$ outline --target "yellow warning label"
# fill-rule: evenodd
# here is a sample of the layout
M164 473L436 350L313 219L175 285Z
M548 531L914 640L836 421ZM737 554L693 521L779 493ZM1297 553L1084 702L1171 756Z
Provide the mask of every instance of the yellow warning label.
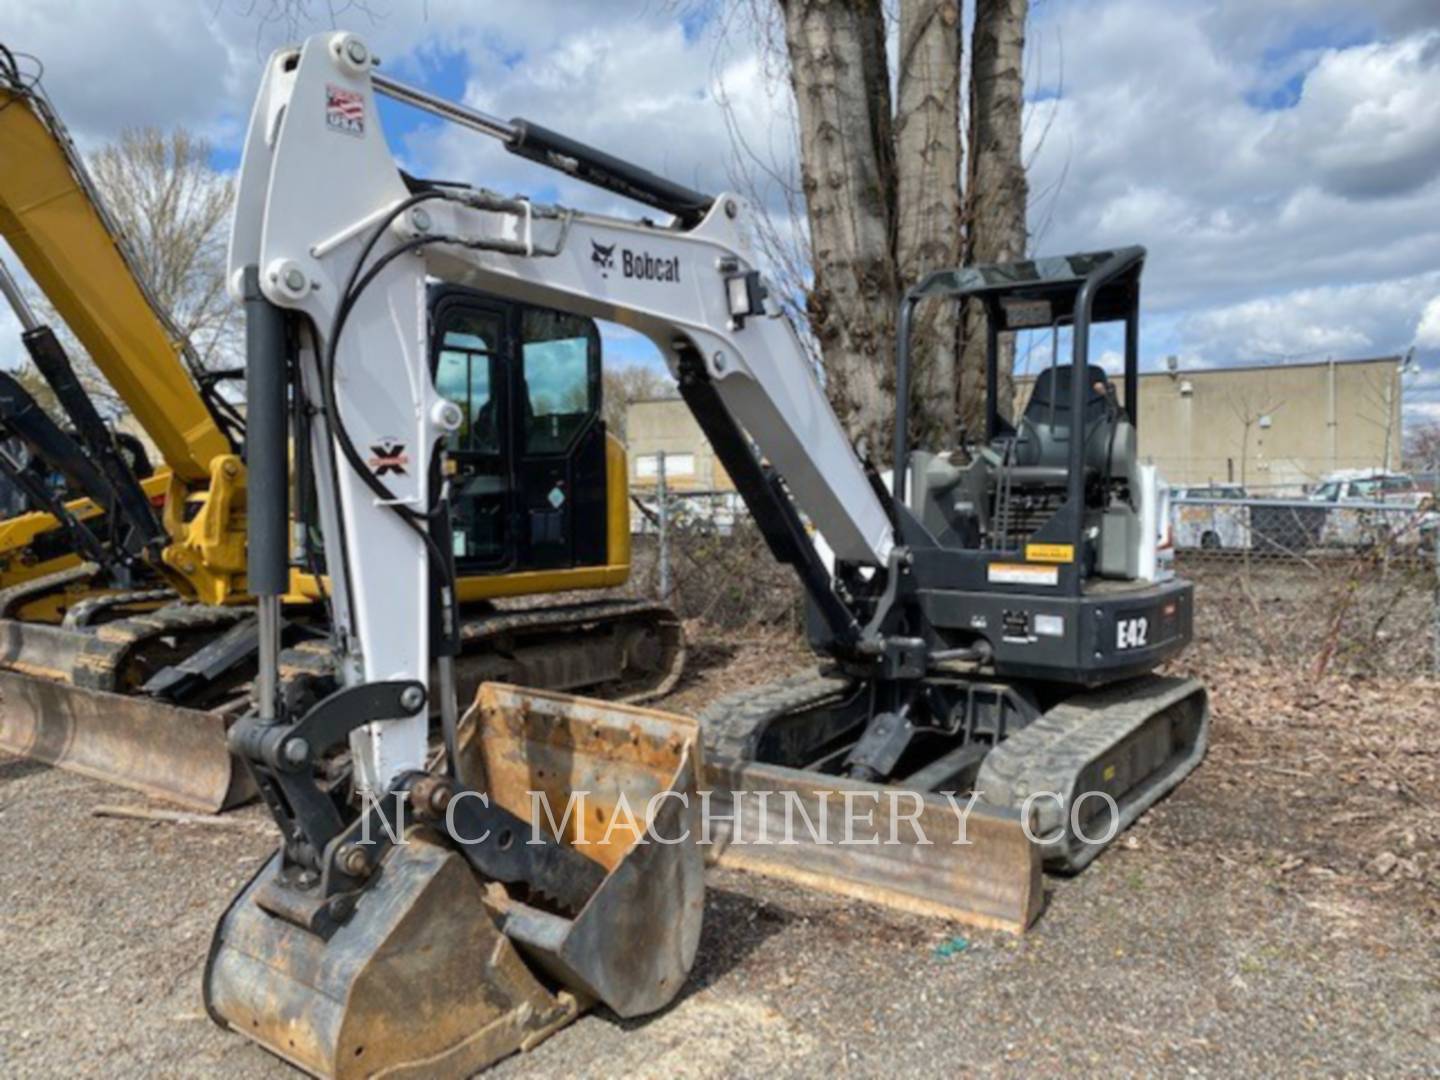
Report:
M1049 563L1072 563L1074 559L1074 548L1072 544L1030 543L1025 546L1025 557L1028 562Z

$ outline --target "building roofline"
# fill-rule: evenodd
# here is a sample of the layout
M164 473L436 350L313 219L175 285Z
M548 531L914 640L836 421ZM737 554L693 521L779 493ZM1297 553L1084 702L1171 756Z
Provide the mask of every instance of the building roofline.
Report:
M1323 368L1331 365L1342 366L1389 363L1398 365L1404 359L1399 354L1387 356L1310 361L1280 361L1264 363L1252 363L1207 367L1179 367L1172 371L1167 368L1143 370L1138 373L1140 377L1190 377L1231 372L1289 370L1304 368ZM1034 380L1039 371L1014 376L1016 381Z
M1238 371L1277 370L1318 367L1388 363L1399 364L1403 358L1398 355L1375 357L1301 361L1282 361L1266 363L1250 363L1209 367L1188 368L1181 366L1172 374L1191 376L1201 374ZM1141 371L1140 375L1171 375L1169 369Z

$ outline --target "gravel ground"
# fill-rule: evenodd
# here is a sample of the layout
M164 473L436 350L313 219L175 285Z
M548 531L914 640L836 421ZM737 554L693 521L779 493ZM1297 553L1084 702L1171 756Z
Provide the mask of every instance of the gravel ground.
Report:
M1435 752L1424 730L1440 702L1435 686L1363 684L1335 706L1337 717L1385 716L1388 727L1358 743L1311 698L1334 695L1246 670L1216 673L1216 742L1206 765L1077 880L1051 883L1048 910L1024 938L966 930L724 872L711 876L701 954L689 986L673 1008L640 1023L595 1013L492 1071L492 1076L986 1075L1047 1072L1350 1075L1440 1074L1440 874L1434 854ZM0 978L11 991L0 1021L0 1072L4 1075L292 1076L292 1070L203 1016L199 978L214 920L271 846L269 826L253 806L228 827L163 824L91 817L96 804L137 801L113 788L15 759L0 759L0 819L8 857L0 861ZM696 650L700 671L674 699L684 709L760 674L773 678L789 646L761 642Z

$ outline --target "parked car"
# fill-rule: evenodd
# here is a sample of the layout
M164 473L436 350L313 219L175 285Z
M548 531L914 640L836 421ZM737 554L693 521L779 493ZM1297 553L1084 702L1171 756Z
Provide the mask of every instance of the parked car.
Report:
M1229 483L1221 484L1212 483L1205 485L1175 489L1173 497L1182 500L1203 500L1207 499L1226 500L1242 500L1248 497L1246 490L1242 485Z
M1363 502L1382 503L1419 508L1428 496L1409 474L1377 470L1348 470L1330 474L1309 494L1309 500L1317 502Z

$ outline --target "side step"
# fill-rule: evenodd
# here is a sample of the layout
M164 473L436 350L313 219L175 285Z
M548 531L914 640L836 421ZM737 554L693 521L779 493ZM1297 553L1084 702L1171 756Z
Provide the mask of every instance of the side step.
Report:
M1011 736L985 757L975 786L987 804L1018 811L1033 792L1059 795L1032 801L1033 834L1042 841L1045 869L1067 875L1079 872L1142 813L1180 783L1202 761L1208 745L1210 719L1206 689L1198 680L1150 675L1072 697ZM1071 829L1076 816L1086 837L1107 837L1104 842L1089 842Z

